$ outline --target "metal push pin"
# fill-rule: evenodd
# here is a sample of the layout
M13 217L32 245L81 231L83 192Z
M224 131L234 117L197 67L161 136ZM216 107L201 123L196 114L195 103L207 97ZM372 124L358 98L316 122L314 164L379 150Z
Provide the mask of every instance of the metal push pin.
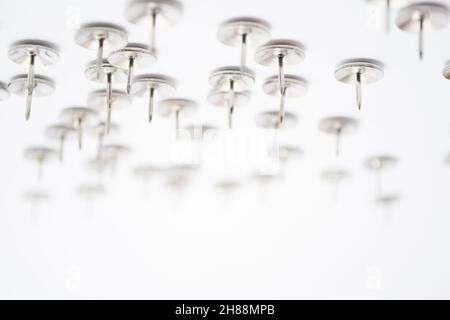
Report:
M111 168L111 172L113 176L115 175L117 162L119 161L119 159L131 153L131 148L125 145L111 143L113 144L107 144L103 145L100 158L108 161Z
M248 46L257 47L267 42L270 38L270 25L265 21L260 19L249 17L240 17L236 18L230 19L220 24L217 34L218 40L227 46L240 47L240 67L241 71L246 71L246 65Z
M127 94L130 94L131 86L133 81L134 73L135 68L141 69L145 69L150 67L156 63L157 59L155 55L149 50L147 46L141 44L135 43L130 43L125 47L120 49L113 52L109 55L108 60L113 66L124 69L128 70L128 77L126 89Z
M328 134L332 134L336 136L336 157L339 157L340 153L341 145L341 139L342 135L346 134L350 134L355 132L358 126L358 122L354 119L349 117L338 116L329 117L325 118L320 122L319 126L319 130L323 132Z
M104 141L106 132L106 123L104 122L100 122L94 126L90 128L89 132L97 138L97 152L96 159L100 161ZM111 123L110 128L110 134L119 132L119 127L116 123Z
M113 95L112 82L121 83L127 81L127 74L126 70L112 66L107 60L102 60L104 61L100 64L100 68L97 67L97 63L98 62L94 61L88 64L85 70L85 76L90 80L102 83L106 83L106 106L107 118L106 122L107 126L106 129L106 133L109 133L110 129L112 108L113 99Z
M154 54L156 51L156 29L158 21L162 20L171 25L175 23L179 20L182 13L182 5L180 2L173 0L135 0L130 2L125 12L125 18L130 22L135 24L142 23L149 23L149 48Z
M279 115L278 111L267 111L261 113L257 115L256 120L256 125L263 129L271 129L275 130L282 129L289 129L294 127L298 124L298 119L296 115L287 111L285 114L283 123L280 123L279 119Z
M68 136L76 132L72 125L71 127L65 123L59 123L57 124L51 125L47 127L45 133L49 138L58 140L59 146L59 151L58 149L60 163L64 162L63 161L64 148L65 140L66 142Z
M153 176L162 172L164 170L161 168L156 166L144 164L142 165L138 165L134 167L132 172L134 176L138 179L142 181L143 187L143 195L147 195L148 193L150 181Z
M381 62L371 59L359 59L352 59L344 60L337 68L335 72L335 78L339 81L343 83L348 84L355 85L356 91L356 100L358 109L360 110L362 105L362 85L376 82L382 79L384 75L383 66Z
M97 51L97 56L95 62L96 77L100 78L101 66L104 60L104 51L107 50L112 51L124 47L127 43L127 31L118 25L107 23L90 23L82 25L75 35L74 39L77 44L84 48Z
M111 112L114 110L118 110L126 108L131 106L131 98L125 91L117 90L111 90L110 97L110 106ZM104 106L108 103L108 91L103 89L99 89L101 90L96 90L90 93L87 100L87 104L88 106L101 111L104 110ZM112 130L112 124L110 124L109 132ZM107 133L107 126L105 126L105 133Z
M266 79L263 85L263 90L267 95L274 96L280 96L279 113L279 121L281 124L284 120L285 108L285 98L288 97L293 98L301 96L307 93L307 82L303 78L292 75L284 75L284 90L281 90L280 86L280 82L277 76L273 76Z
M24 154L25 158L32 161L36 161L38 166L38 170L37 174L38 182L42 182L43 170L43 166L45 162L51 160L58 153L52 148L51 148L40 146L36 146L38 147L31 147L25 150Z
M385 10L385 29L386 33L389 33L390 29L391 19L391 12L393 8L397 8L402 7L406 5L412 1L410 0L366 0L366 2L370 5L378 6L384 8Z
M75 106L77 107L70 107L63 109L60 116L61 120L68 123L73 126L77 130L77 134L78 146L79 150L82 150L83 138L83 131L84 127L89 126L96 120L97 122L98 114L95 110L88 108Z
M31 189L33 190L28 190L23 193L23 198L31 203L32 209L36 209L38 207L43 203L47 201L51 198L49 193L45 191L36 189L37 190Z
M374 156L367 159L365 163L366 168L375 172L376 176L376 188L375 186L376 194L376 199L382 195L382 175L386 169L390 169L396 165L398 161L395 157L384 155Z
M187 116L191 116L197 109L197 103L193 101L188 99L178 98L173 98L171 99L167 99L160 101L159 106L159 114L164 117L169 117L174 116L175 122L175 132L177 137L179 136L180 122L180 115Z
M168 96L176 91L175 81L169 77L157 74L146 74L135 77L135 78L131 88L131 95L142 96L149 94L148 101L148 118L149 124L153 120L155 94L157 94L161 97Z
M410 5L400 10L397 17L396 22L399 29L407 32L418 33L419 40L418 41L419 59L423 60L424 35L425 29L434 30L438 30L443 28L448 24L449 18L449 11L448 7L442 4L433 2L419 2Z
M4 101L8 99L10 95L8 88L6 84L2 82L0 82L0 101Z
M86 207L86 213L90 216L91 216L93 209L92 207L94 203L94 201L100 197L105 195L107 191L105 187L102 184L98 183L85 183L83 184L78 186L75 190L76 194L84 199Z
M35 90L37 95L46 95L45 93L53 92L54 87L53 83L50 79L39 76L35 76L35 66L48 66L57 63L59 59L59 55L57 47L50 42L38 40L22 40L12 44L8 52L9 59L18 64L27 64L29 67L28 73L29 74L14 78L14 83L12 79L10 85L10 90L14 93L26 96L26 106L25 117L28 121L31 113L32 98Z
M199 125L189 125L184 127L183 130L184 130L188 133L190 138L194 141L198 142L203 143L204 141L205 136L209 133L217 131L217 127L210 125L203 124Z
M101 157L99 158L95 158L90 160L86 162L85 167L88 171L95 173L97 180L99 184L103 181L104 174L105 172L111 164L110 159L104 158L105 157Z
M334 203L338 201L339 190L341 185L343 181L347 180L351 177L351 173L348 171L344 169L336 168L331 168L333 169L328 169L323 171L321 175L321 177L324 181L329 183L332 185L333 189L333 197Z
M213 90L209 97L210 102L216 105L226 105L228 110L228 125L229 129L232 129L233 125L232 117L234 112L234 109L237 105L247 101L249 97L249 90L253 87L255 80L254 74L249 70L243 71L238 67L228 66L226 67L218 68L212 72L209 78L209 83L213 89Z

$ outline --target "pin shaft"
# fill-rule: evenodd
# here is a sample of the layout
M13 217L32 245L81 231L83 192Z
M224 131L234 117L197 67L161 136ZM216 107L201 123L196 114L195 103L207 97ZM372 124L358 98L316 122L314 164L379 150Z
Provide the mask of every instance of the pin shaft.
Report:
M245 71L246 67L247 53L247 34L245 33L242 34L241 51L241 59L240 68L242 72Z
M151 16L150 32L149 45L149 49L153 52L155 52L155 45L156 39L155 41L156 35L156 23L157 15L156 11L152 11Z
M133 79L134 73L134 59L132 56L129 60L128 78L127 79L127 86L126 90L128 95L130 95L131 88L131 84Z
M97 75L97 79L99 79L100 78L100 74L101 66L103 58L104 42L104 38L100 38L99 41L98 46L96 63Z
M153 122L152 121L153 116L154 102L154 92L155 90L152 86L149 91L149 100L148 111L148 115L149 123Z
M356 89L357 105L359 110L361 109L362 103L362 90L361 77L361 73L359 70L356 74Z
M35 54L31 54L30 57L30 61L29 70L27 78L27 88L26 107L25 116L26 120L29 120L31 113L32 97L34 89L34 79L35 59Z
M279 55L278 60L279 74L278 74L280 90L280 93L283 94L283 89L285 88L285 84L284 65L284 57L281 55Z
M228 103L228 125L229 129L232 129L233 125L232 116L233 116L234 108L234 100L235 96L234 87L234 80L230 80L230 87Z
M77 121L77 128L78 142L78 146L79 150L82 150L82 119L80 116Z
M59 160L61 164L63 161L64 146L65 138L65 134L63 134L60 136L59 143Z
M424 19L425 19L424 15L421 15L419 21L419 59L422 60L423 58L423 52L424 34Z
M109 134L111 126L111 122L112 104L112 75L113 74L109 73L107 75L107 116L106 129L106 133Z

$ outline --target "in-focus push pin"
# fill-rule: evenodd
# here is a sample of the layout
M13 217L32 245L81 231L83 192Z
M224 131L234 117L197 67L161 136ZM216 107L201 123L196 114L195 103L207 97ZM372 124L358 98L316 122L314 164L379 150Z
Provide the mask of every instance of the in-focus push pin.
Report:
M410 3L413 0L367 0L365 1L371 5L372 5L384 8L385 12L384 16L385 20L385 29L386 33L388 33L390 29L391 19L391 12L393 8L399 8L404 6Z
M102 60L104 61L100 64L100 68L98 69L96 60L88 64L85 70L85 76L90 80L102 83L106 83L106 106L107 118L106 122L107 126L106 129L106 133L109 133L110 129L112 108L113 94L112 83L122 83L127 81L127 74L126 70L112 66L107 60Z
M153 118L155 94L157 94L161 97L168 96L176 91L176 87L175 82L172 78L165 76L157 74L146 74L135 77L131 90L132 95L140 96L149 95L148 100L148 119L150 124Z
M293 98L301 96L307 93L307 82L303 78L292 75L284 75L284 90L281 90L280 86L280 82L277 76L273 76L266 79L263 85L263 90L267 95L280 97L279 112L279 122L282 123L284 119L285 109L285 97Z
M362 103L362 84L367 84L376 82L382 79L384 75L383 66L381 62L371 59L349 59L342 62L337 68L335 72L335 78L339 81L343 83L348 84L355 85L356 91L356 100L358 109L361 109Z
M25 117L27 121L30 117L33 92L36 91L36 96L40 95L42 96L54 91L54 87L53 83L50 79L37 76L35 76L35 66L48 66L57 63L59 59L59 55L57 47L50 42L38 40L22 40L12 44L8 52L9 59L18 64L27 64L29 68L27 75L22 75L14 79L14 84L11 79L10 90L14 93L22 95L26 95L26 108Z
M448 7L442 4L433 2L417 2L401 9L398 14L396 21L398 28L407 32L417 33L419 38L418 42L419 58L421 60L423 59L424 35L425 29L434 30L438 30L443 28L449 23L449 11Z
M197 102L188 99L178 98L173 98L171 99L167 99L160 101L159 106L159 114L164 117L169 117L174 116L175 122L175 132L177 137L178 137L180 126L180 116L183 115L184 117L193 115L197 109Z
M298 119L296 115L292 113L286 112L285 114L283 123L280 124L279 117L279 113L276 111L267 111L261 113L257 115L256 120L256 125L263 129L275 129L273 130L282 129L289 129L294 127L298 124Z
M0 101L4 101L8 99L10 96L10 94L8 88L6 84L2 82L0 82Z
M42 182L42 176L43 166L45 162L50 160L54 157L56 156L57 152L52 148L42 146L39 146L35 147L31 147L25 150L24 155L26 159L36 162L38 166L38 170L37 174L38 182Z
M338 168L333 168L325 170L321 173L321 178L326 182L331 184L333 188L333 199L336 203L338 200L339 190L342 183L343 182L351 178L351 173L348 171L344 169Z
M249 17L240 17L236 18L230 19L222 23L219 27L217 34L219 41L226 45L236 47L240 47L240 67L241 71L245 71L247 68L246 66L248 46L257 47L267 42L270 38L270 25L265 21L260 19Z
M376 188L375 186L376 194L376 199L382 195L382 175L386 169L389 169L393 167L397 164L398 160L394 157L386 155L380 155L378 156L374 156L367 159L365 163L366 168L375 172L376 176Z
M320 122L319 126L319 130L323 132L328 134L332 134L336 136L336 156L339 157L340 153L341 137L345 134L350 134L355 132L358 126L358 122L354 119L349 117L338 116L329 117L325 118Z
M84 48L97 51L97 56L94 64L95 64L96 77L100 77L101 66L104 60L104 51L107 50L112 51L124 47L127 43L127 31L118 25L107 23L90 23L82 25L75 35L74 39L77 44Z
M70 107L63 109L60 116L62 121L68 123L74 127L77 131L78 147L80 151L82 148L83 135L83 131L84 127L92 125L93 122L97 121L98 113L94 110L89 108L83 107Z
M65 140L66 142L68 136L76 132L72 125L68 125L65 123L59 123L57 124L51 125L46 128L45 134L51 139L55 139L58 141L59 145L59 151L58 149L60 163L64 162L63 161L64 148Z
M125 18L130 22L135 24L142 23L148 23L149 27L149 48L154 54L156 51L156 34L157 22L161 20L169 24L175 24L180 19L183 8L181 3L175 0L132 0L129 4L125 12Z
M104 141L106 132L106 123L104 122L99 122L89 130L89 134L90 132L97 140L97 152L96 159L100 161ZM110 132L110 134L119 132L119 127L116 123L111 123Z
M130 94L131 86L133 81L134 73L134 68L141 69L146 69L152 66L156 63L157 59L155 55L149 50L148 46L136 43L129 43L126 47L122 48L111 53L108 60L113 66L124 69L128 69L128 77L126 89L127 93Z
M209 100L213 102L217 105L223 105L226 103L228 111L228 125L229 129L232 129L233 125L232 117L236 103L239 98L239 102L243 102L249 94L249 90L253 87L255 80L254 74L250 70L242 71L239 67L229 66L216 69L211 74L209 78L209 83L213 89L212 93L215 93L215 97L210 96ZM243 93L241 94L235 94L237 93Z

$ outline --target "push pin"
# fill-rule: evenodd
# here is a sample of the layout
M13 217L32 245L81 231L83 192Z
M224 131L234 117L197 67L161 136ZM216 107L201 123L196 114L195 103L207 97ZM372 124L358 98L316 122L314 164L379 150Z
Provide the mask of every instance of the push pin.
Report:
M81 185L76 188L76 193L86 201L87 208L86 209L87 213L91 214L91 210L92 210L91 206L96 199L106 194L106 188L101 184L90 183L86 183Z
M131 152L131 149L127 146L119 144L107 144L102 147L101 155L100 158L108 161L110 165L112 174L114 177L116 169L116 165L118 161L121 157L125 156Z
M111 90L111 110L119 110L125 108L130 107L132 102L130 97L125 91L117 90ZM90 93L87 100L87 104L88 106L98 110L103 110L108 98L108 94L107 90L101 89L100 90L96 90ZM111 125L110 132L112 128L112 123Z
M6 84L2 82L0 82L0 101L4 101L8 99L10 95L9 92L8 88Z
M127 74L126 70L112 66L107 60L102 60L104 61L100 64L100 68L97 67L97 63L98 62L94 61L88 64L85 70L85 76L90 80L102 83L106 83L106 98L107 118L106 123L107 125L106 129L106 133L109 133L110 129L112 108L113 91L112 86L112 82L119 83L127 81Z
M288 129L292 128L296 126L298 121L297 117L294 113L286 112L285 114L283 123L280 123L279 118L279 113L276 111L267 111L259 114L256 118L256 125L263 129L271 129L275 130L282 129Z
M174 115L175 121L175 132L178 138L179 133L180 123L180 115L186 116L190 116L196 111L197 107L197 103L193 101L188 99L178 98L173 98L171 99L167 99L160 101L159 106L159 114L164 117L169 117Z
M104 61L104 51L107 50L113 51L123 47L127 44L127 31L121 27L114 24L106 23L90 23L88 24L82 25L75 35L75 42L82 47L91 50L97 50L97 56L94 65L96 66L95 71L96 71L95 76L100 79L101 76L101 66Z
M236 18L230 19L220 25L217 34L219 41L226 45L236 47L240 47L240 68L242 72L246 70L247 51L249 46L254 47L260 46L268 41L270 37L270 27L268 23L260 19L248 17L240 17Z
M97 181L99 184L103 181L103 177L105 172L111 164L111 160L103 157L99 157L101 158L96 158L88 161L85 165L86 169L96 174Z
M293 159L298 158L303 154L303 151L299 148L295 146L287 145L280 145L278 148L278 156L279 160L283 163L287 163L289 161Z
M220 192L224 194L227 198L230 196L241 187L241 183L235 179L231 178L223 178L216 182L215 185L216 189Z
M366 160L365 164L366 168L375 172L376 174L376 199L382 195L382 175L385 170L391 168L397 164L397 159L391 156L379 155L381 156L373 156Z
M42 181L42 176L43 166L45 162L51 160L58 153L53 149L52 148L37 146L39 147L31 147L25 150L24 154L25 158L32 161L36 161L38 166L38 171L37 175L38 179L38 183Z
M131 90L131 95L144 96L145 94L149 94L148 103L148 119L150 124L153 118L155 93L162 97L164 97L173 93L176 92L175 81L169 77L157 74L146 74L135 77Z
M132 174L138 179L142 181L143 185L143 195L147 195L148 194L149 184L152 176L153 176L162 172L162 168L151 165L139 165L135 167L134 168Z
M236 92L233 93L233 102L230 101L230 91L211 90L208 96L208 102L215 106L223 108L227 108L228 112L228 126L230 130L232 127L232 115L236 106L238 108L245 105L249 103L250 99L250 91Z
M339 81L343 83L348 84L355 85L356 89L356 100L358 109L360 110L362 105L362 84L367 84L376 82L382 79L384 75L383 67L382 63L375 60L369 59L349 59L342 62L337 68L335 72L335 78Z
M182 5L180 2L173 0L135 0L130 2L125 12L125 18L130 22L136 24L143 22L144 23L149 23L150 28L149 39L149 48L154 54L156 51L156 33L157 21L162 20L169 24L174 24L179 20L182 13Z
M60 163L63 163L64 145L66 140L69 135L75 132L75 130L73 127L63 123L60 124L58 124L52 125L47 127L45 132L46 134L49 138L58 140L59 144L59 151L58 149Z
M53 44L49 42L38 40L24 40L13 43L8 52L9 59L18 64L28 64L29 68L27 75L22 75L14 79L14 84L11 80L10 86L10 90L14 93L22 95L26 95L26 108L25 117L27 121L30 117L33 92L36 91L36 96L42 96L53 91L54 87L53 83L50 79L37 76L35 76L35 66L48 66L57 63L59 59L59 55L57 47Z
M246 99L245 95L249 96L248 92L253 86L255 81L254 74L249 70L243 71L238 67L228 66L230 67L224 67L214 70L209 77L209 83L213 89L213 93L209 99L216 102L215 105L227 105L228 109L228 125L229 129L232 129L233 125L232 117L235 105L238 99L242 102ZM212 95L215 95L215 99L213 99Z
M279 81L278 76L273 76L267 79L266 80L263 85L263 90L267 95L274 96L280 96L279 113L279 122L282 123L284 119L285 107L285 98L288 97L293 98L301 96L307 93L307 82L302 78L292 75L284 75L284 90L281 90Z
M336 157L339 157L340 153L341 138L343 134L349 134L354 133L358 126L357 120L348 117L338 116L329 117L322 120L319 125L319 130L323 132L328 134L332 134L336 136Z
M94 135L97 139L97 155L95 159L100 160L102 152L103 144L106 132L106 123L104 122L99 122L99 123L90 129L89 132ZM110 134L119 132L119 127L116 123L111 123L110 132Z
M285 95L285 75L284 71L285 67L299 64L305 59L305 51L304 46L300 43L295 41L282 39L278 39L276 40L272 40L261 46L257 50L255 54L255 59L260 65L271 67L278 67L278 78L280 94Z
M194 141L196 141L202 143L204 142L204 139L207 134L212 132L216 132L217 128L214 126L203 124L201 125L189 125L184 127L183 130L184 130L188 133L190 138Z
M96 111L92 109L84 107L69 107L62 110L61 115L61 120L66 122L73 126L77 131L78 147L80 151L82 149L83 127L91 125L92 122L97 120L98 115Z
M36 209L36 207L39 207L42 203L47 202L51 198L49 193L45 191L36 189L37 190L31 189L33 190L28 190L23 193L23 198L31 203L32 209Z
M423 60L424 34L425 28L432 30L438 30L443 28L448 24L449 18L449 12L448 7L439 3L431 2L419 2L410 5L400 10L396 20L397 27L405 32L418 33L419 40L418 41L419 59Z
M384 8L385 12L384 16L385 20L385 29L386 33L388 33L390 29L391 19L391 12L394 7L398 8L403 6L411 2L411 0L367 0L365 1L371 5L378 6Z
M149 50L147 46L141 44L133 43L129 43L127 46L111 53L108 60L112 65L119 68L128 70L128 78L127 82L126 91L130 95L131 85L133 81L134 73L135 68L141 69L145 69L150 67L156 63L157 59L155 55Z
M329 183L332 185L333 189L333 196L334 202L337 202L338 200L339 189L343 181L347 180L351 177L351 173L348 171L344 169L336 168L332 168L334 169L328 169L322 172L321 177L324 181Z

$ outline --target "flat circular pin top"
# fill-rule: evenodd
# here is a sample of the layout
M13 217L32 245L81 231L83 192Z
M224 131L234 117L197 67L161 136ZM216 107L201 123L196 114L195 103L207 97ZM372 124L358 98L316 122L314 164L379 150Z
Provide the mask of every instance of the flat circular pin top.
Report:
M147 46L142 44L134 43L129 43L124 47L119 49L111 53L108 58L108 61L114 66L125 69L129 69L130 61L132 58L134 67L139 68L148 68L152 66L157 62L157 58Z
M125 46L127 43L127 33L125 29L117 25L108 23L91 23L82 25L79 29L75 34L74 39L76 43L82 47L92 50L98 50L99 46L99 41L103 38L103 45L106 50L115 50Z
M56 157L57 153L58 152L54 149L49 147L43 146L34 146L36 147L31 147L26 149L24 152L24 157L27 159L31 160L44 161L49 158Z
M153 89L161 96L166 96L171 94L175 92L176 88L175 81L171 78L163 75L157 74L144 74L135 77L131 89L131 94L134 95L141 96L148 93L148 90Z
M102 147L101 154L101 158L103 159L114 160L123 155L125 155L131 153L131 148L125 145L119 144L107 144Z
M284 80L286 91L286 96L293 98L305 95L307 91L308 85L306 80L300 77L294 75L286 74ZM272 96L276 96L280 95L281 88L280 87L280 82L278 76L272 76L266 79L263 85L263 91L267 94Z
M384 75L383 67L384 67L382 63L376 60L370 59L360 58L355 59L351 59L345 60L336 68L335 74L335 78L339 81L348 84L355 84L357 81L357 74L359 73L361 78L361 82L366 84L376 82L382 79Z
M304 60L305 56L305 49L303 45L299 42L291 40L281 39L277 39L275 40L271 40L265 44L257 48L255 55L255 60L260 64L266 66L278 67L279 63L279 58L282 57L283 59L283 64L286 66L295 65L300 63Z
M182 113L186 115L191 115L196 111L197 107L197 103L192 100L181 98L173 98L171 99L167 99L160 101L158 107L158 111L161 116L168 117L177 112Z
M396 165L398 162L397 158L396 158L392 156L385 155L381 155L379 156L375 156L368 158L365 162L365 166L369 169L374 170L378 170L390 168Z
M223 107L228 107L230 99L230 92L228 91L212 90L208 95L208 102L214 106ZM249 91L244 91L240 92L234 92L233 105L235 107L240 107L245 105L250 102L250 96L251 96Z
M240 188L242 184L241 183L241 182L235 179L231 178L225 178L224 179L220 179L220 180L215 182L215 186L218 190L222 192L227 193L234 191Z
M221 24L218 29L217 36L220 42L230 46L241 46L242 44L243 35L245 35L247 44L254 47L264 44L270 39L270 25L265 21L257 18L247 17L239 17L237 18L229 19Z
M103 185L99 184L82 184L76 188L76 193L82 196L87 197L99 196L104 194L106 193L106 189Z
M8 99L10 95L8 88L6 84L2 82L0 82L0 101L3 101Z
M45 131L45 135L50 138L57 139L62 138L60 137L65 137L67 134L75 132L75 131L74 127L66 124L56 124L48 126Z
M333 168L325 170L321 173L321 178L326 181L332 183L338 183L351 177L351 173L348 171L344 169L338 168Z
M226 67L218 68L212 72L209 78L209 84L216 90L221 90L223 91L230 90L230 82L233 81L234 89L236 92L242 91L246 91L252 88L254 84L255 80L254 74L249 70L242 71L240 67L232 66L228 66Z
M376 196L375 202L380 205L389 206L394 204L395 203L400 201L401 200L401 196L397 194L388 194L386 195L381 195L377 197Z
M325 133L334 134L350 134L356 131L358 124L357 120L349 117L339 116L334 116L332 117L328 117L322 120L319 125L319 130Z
M256 118L256 125L261 128L268 129L289 129L295 127L298 121L297 116L292 113L286 112L283 121L280 125L279 118L279 111L268 111L259 114Z
M418 3L412 4L400 10L396 19L396 23L399 29L409 32L419 33L420 29L420 22L422 16L423 18L424 28L429 29L436 30L444 28L449 23L449 11L448 7L439 3L431 2L420 2Z
M127 71L124 69L116 67L109 63L107 59L103 59L103 60L100 66L100 70L98 70L97 63L96 61L91 61L86 67L84 72L87 79L93 81L102 83L106 83L108 74L111 74L112 81L116 83L121 83L126 82L128 78Z
M72 107L68 107L62 110L60 116L62 121L66 121L70 124L76 123L81 120L83 121L83 125L90 125L86 122L93 122L97 120L98 114L95 110L85 107L76 106Z
M183 130L184 130L190 134L190 135L193 140L202 140L205 135L209 132L213 132L217 130L217 127L211 125L207 125L204 124L200 125L189 125L184 127Z
M34 82L33 97L42 97L47 96L51 94L55 91L55 87L54 82L50 78L39 75L34 75ZM28 77L26 74L22 74L16 76L11 79L8 85L8 88L11 93L22 96L26 96L28 93Z
M287 161L292 159L296 157L299 157L303 154L303 150L295 146L287 145L282 145L278 147L278 156L281 161Z
M177 22L180 18L183 10L183 6L179 1L171 0L135 0L130 2L126 9L125 13L125 17L129 22L137 24L150 17L154 13L158 14L158 18L163 20L169 24L173 24Z
M104 109L106 105L107 101L107 90L103 89L99 89L101 90L96 90L90 93L87 100L87 105L93 108L100 109ZM124 91L113 89L111 97L111 105L113 109L120 109L125 108L131 106L131 99L129 95Z
M8 56L10 60L18 64L30 64L30 56L34 54L35 62L34 60L35 65L40 66L48 66L57 63L59 59L59 55L57 46L52 43L46 41L38 40L23 40L13 43L10 47L8 51Z
M41 202L49 200L51 198L49 193L45 191L41 190L37 190L31 189L33 190L28 190L23 193L23 198L32 202Z
M162 172L163 170L162 168L154 165L145 164L142 164L135 166L132 171L133 174L138 178L143 178L145 179L152 175L157 174Z
M103 135L107 130L107 126L106 122L102 122L104 121L100 122L99 122L93 126L89 129L89 132L94 135ZM120 131L120 126L115 123L111 123L109 128L110 130L109 134L114 133L116 133Z

